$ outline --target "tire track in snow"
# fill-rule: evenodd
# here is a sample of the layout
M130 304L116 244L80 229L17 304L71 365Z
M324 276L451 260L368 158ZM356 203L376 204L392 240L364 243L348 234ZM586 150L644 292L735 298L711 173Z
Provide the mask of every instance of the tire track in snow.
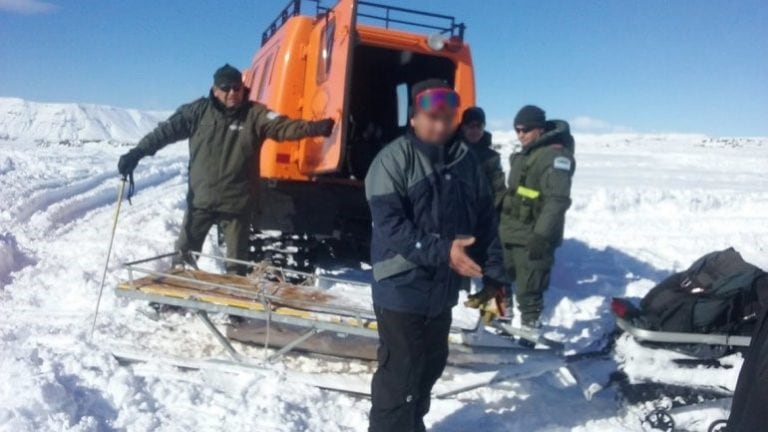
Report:
M90 195L72 197L60 207L51 212L49 216L50 225L48 231L49 232L76 221L95 209L114 204L117 198L117 187L107 186ZM143 178L139 185L142 189L153 187L170 180L183 173L178 169L168 169L153 173L148 176ZM114 178L114 173L106 173L106 178ZM100 179L105 174L98 176ZM127 195L127 184L125 192Z
M79 181L67 186L47 190L35 195L28 201L17 208L14 213L17 222L21 223L25 223L35 214L46 210L53 205L57 203L68 199L73 196L83 194L103 184L108 178L114 178L114 173L105 173Z

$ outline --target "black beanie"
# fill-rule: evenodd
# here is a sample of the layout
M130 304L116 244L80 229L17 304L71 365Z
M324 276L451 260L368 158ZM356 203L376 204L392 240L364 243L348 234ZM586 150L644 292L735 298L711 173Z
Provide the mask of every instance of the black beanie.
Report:
M470 107L463 112L461 124L466 124L474 122L478 122L484 124L486 123L486 119L485 114L483 109L479 107Z
M213 77L215 86L220 87L229 85L242 84L242 75L240 71L234 67L228 64L227 64L216 70L216 71Z
M445 81L441 79L428 79L414 84L411 90L411 98L415 99L417 95L421 93L426 90L432 89L443 88L452 89L449 84Z
M525 127L544 128L546 123L546 118L545 111L538 107L533 105L527 105L521 108L515 117L514 122L514 126L516 127L520 126Z

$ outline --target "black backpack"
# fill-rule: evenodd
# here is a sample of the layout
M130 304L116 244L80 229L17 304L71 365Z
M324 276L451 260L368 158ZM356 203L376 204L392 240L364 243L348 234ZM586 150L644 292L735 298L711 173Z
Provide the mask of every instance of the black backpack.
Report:
M730 248L722 251L713 252L702 257L684 272L673 274L651 290L641 301L642 318L648 329L675 332L710 333L720 333L750 335L757 314L760 310L760 295L765 289L768 279L760 268L746 262L736 250Z

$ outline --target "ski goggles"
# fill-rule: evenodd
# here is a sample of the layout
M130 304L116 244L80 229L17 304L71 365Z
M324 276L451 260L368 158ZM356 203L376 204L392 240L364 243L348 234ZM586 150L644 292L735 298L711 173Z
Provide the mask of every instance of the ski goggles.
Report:
M435 88L424 90L415 96L415 106L417 110L429 112L449 111L458 109L460 102L460 98L458 93L451 89L445 88Z

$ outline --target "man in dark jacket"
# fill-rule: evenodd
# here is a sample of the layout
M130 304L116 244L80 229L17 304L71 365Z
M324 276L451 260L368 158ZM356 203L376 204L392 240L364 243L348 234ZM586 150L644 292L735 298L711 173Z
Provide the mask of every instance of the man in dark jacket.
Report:
M244 260L248 258L249 219L254 199L252 187L258 176L254 162L254 156L265 139L292 140L315 136L330 136L334 122L330 119L315 121L292 120L271 111L263 105L247 99L247 89L243 86L241 72L228 64L215 71L213 85L208 96L182 106L172 115L143 138L138 145L120 158L118 168L123 177L130 175L143 157L153 155L166 145L189 138L190 157L187 208L176 248L179 253L173 264L195 263L189 252L200 251L210 228L216 223L223 228L228 258ZM245 267L228 263L227 272L244 273Z
M492 149L492 137L491 133L485 130L486 122L486 117L483 109L479 107L470 107L465 110L462 116L461 127L461 132L465 142L468 144L470 149L478 160L494 193L494 204L498 209L506 189L506 180L501 164L500 154L496 151Z
M461 139L451 139L455 134L453 123L459 103L458 94L442 80L427 80L412 86L412 98L414 113L410 122L412 129L386 146L375 158L365 179L366 193L373 221L371 256L374 276L373 299L379 334L378 368L372 380L372 406L370 416L370 431L425 431L423 417L429 411L431 389L445 367L448 354L448 336L451 323L451 309L457 302L459 289L468 287L470 277L482 277L486 285L496 287L504 286L503 256L498 238L496 215L491 191L475 158Z
M764 275L754 282L762 307L752 337L750 345L740 372L734 393L730 416L727 423L727 432L748 432L765 430L768 425L768 301L766 294L768 290L768 276Z
M524 327L540 328L540 315L543 309L543 293L548 287L555 249L562 243L566 212L571 203L570 194L572 177L575 171L574 142L567 123L563 121L547 121L543 110L535 106L527 105L519 111L515 119L515 128L523 149L510 156L510 170L507 190L503 199L499 227L500 237L504 247L506 267L509 275L514 277L516 284L515 294Z

